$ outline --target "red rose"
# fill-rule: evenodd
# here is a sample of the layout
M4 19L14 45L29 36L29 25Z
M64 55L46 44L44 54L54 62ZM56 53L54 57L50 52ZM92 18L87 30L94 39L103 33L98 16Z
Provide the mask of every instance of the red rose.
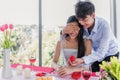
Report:
M72 54L69 58L69 59L71 62L75 61L76 57L73 55Z
M41 76L39 77L44 76L45 76L45 73L37 73L36 76Z
M78 79L81 77L81 72L73 72L71 76L72 78L77 80Z

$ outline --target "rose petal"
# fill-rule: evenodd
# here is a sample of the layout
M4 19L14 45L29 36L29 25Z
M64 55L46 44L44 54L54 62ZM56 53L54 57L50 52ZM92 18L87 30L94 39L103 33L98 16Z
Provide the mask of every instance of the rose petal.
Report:
M81 76L81 72L75 72L73 73L72 73L71 77L74 79L79 79Z
M36 76L41 76L39 77L44 76L45 76L45 73L37 73Z

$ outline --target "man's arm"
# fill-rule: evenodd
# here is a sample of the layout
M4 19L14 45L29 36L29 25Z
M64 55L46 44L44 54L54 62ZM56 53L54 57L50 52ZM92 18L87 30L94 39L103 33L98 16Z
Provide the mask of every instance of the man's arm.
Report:
M100 42L99 42L97 50L92 49L92 51L90 55L86 56L85 56L82 58L84 63L87 64L93 63L93 62L101 60L105 57L105 53L107 53L109 45L110 31L110 27L107 27L110 25L106 24L104 26L103 24L103 29L101 33L102 33L102 36ZM98 36L99 36L99 35L98 34Z

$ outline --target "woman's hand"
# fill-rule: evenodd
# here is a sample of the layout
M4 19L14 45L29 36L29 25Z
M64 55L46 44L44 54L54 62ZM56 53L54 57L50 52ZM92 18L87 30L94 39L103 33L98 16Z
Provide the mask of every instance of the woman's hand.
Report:
M77 32L78 33L80 29L79 27L74 27L76 26L71 25L71 23L69 23L63 28L62 32L62 35L67 34L74 33L72 32Z
M74 72L80 72L84 69L81 67L74 67L66 66L63 66L59 67L59 68L57 72L60 77L64 77L65 75L72 74Z
M57 71L57 72L60 77L64 77L65 75L70 74L74 72L74 68L73 70L72 67L63 66L59 67L59 69Z
M52 61L51 66L51 67L55 69L56 68L60 66L55 63L57 62Z
M68 63L69 61L69 66L77 66L84 63L84 60L80 58L75 59L77 60L71 62L69 59Z

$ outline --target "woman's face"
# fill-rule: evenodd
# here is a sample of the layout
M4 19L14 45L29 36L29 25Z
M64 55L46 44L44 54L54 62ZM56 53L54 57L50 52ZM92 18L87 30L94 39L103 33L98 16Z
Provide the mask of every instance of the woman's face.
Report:
M73 28L72 32L69 33L70 38L73 39L77 38L78 34L78 31L75 30L79 28L79 26L77 22L72 22L70 23L66 24L70 26L68 27L73 27Z

